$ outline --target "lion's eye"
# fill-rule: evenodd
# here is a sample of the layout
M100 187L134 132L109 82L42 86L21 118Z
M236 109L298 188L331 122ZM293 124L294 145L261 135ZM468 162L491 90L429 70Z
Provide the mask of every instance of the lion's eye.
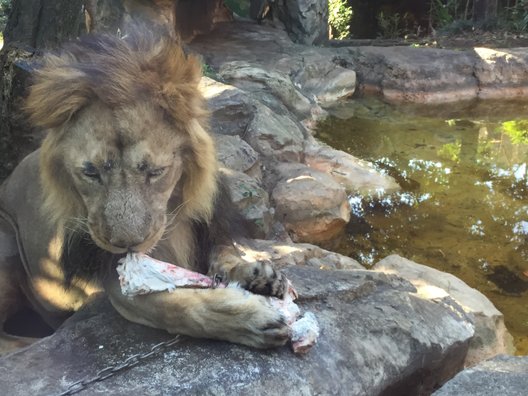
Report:
M83 165L82 171L83 175L91 179L98 180L100 180L100 174L98 170L93 163L88 162L84 162Z
M166 168L157 168L159 169L154 169L150 170L147 172L147 176L150 178L155 178L160 176L165 172Z

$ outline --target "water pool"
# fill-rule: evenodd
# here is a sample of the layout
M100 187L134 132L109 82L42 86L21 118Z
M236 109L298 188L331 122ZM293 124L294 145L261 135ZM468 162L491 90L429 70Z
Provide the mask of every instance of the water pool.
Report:
M417 262L454 274L482 292L504 313L508 328L514 337L519 355L528 353L528 103L510 102L471 102L445 106L390 106L374 99L353 102L334 111L334 116L319 124L316 136L330 145L376 164L379 169L395 177L402 188L401 192L383 198L371 197L367 201L351 196L352 219L344 236L331 247L357 260L368 267L387 255L395 253Z

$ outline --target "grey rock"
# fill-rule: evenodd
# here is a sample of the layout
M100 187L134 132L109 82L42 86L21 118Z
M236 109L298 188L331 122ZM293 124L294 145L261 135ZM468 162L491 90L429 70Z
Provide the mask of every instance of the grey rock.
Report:
M356 85L356 73L352 70L341 67L331 62L321 62L320 56L309 56L307 53L304 58L305 67L298 71L294 79L295 82L306 96L313 98L316 103L323 107L330 107L343 100L351 97L355 91Z
M304 162L312 168L318 170L327 174L344 187L348 193L360 194L368 196L372 195L377 196L390 194L400 190L398 183L391 177L381 173L375 169L372 163L360 159L342 151L334 149L311 138L306 140Z
M271 261L278 268L283 268L296 265L304 265L319 269L341 269L345 270L364 269L356 260L321 248L315 245L304 243L294 243L290 241L282 241L253 239L242 241L239 245L239 250L244 252L244 260L248 262L265 261Z
M304 135L299 125L293 121L290 117L279 115L273 112L267 106L259 105L257 110L248 128L244 139L259 153L264 157L275 160L290 162L299 162L302 156Z
M253 176L260 176L259 160L259 156L252 147L238 136L216 135L216 142L218 161L226 167L236 171L247 173Z
M478 97L478 83L473 73L476 60L474 55L469 52L424 48L398 47L360 47L352 49L343 49L343 62L357 73L361 82L361 90L367 92L374 92L381 93L386 99L396 102L435 103L450 102Z
M503 314L498 310L489 299L477 290L470 287L464 282L453 275L413 262L397 255L390 255L372 266L374 270L386 273L395 274L410 281L417 289L419 294L424 298L433 299L440 297L449 296L455 300L467 313L474 316L475 326L475 333L471 341L465 364L469 366L499 354L514 353L513 339L506 327Z
M524 356L507 356L503 355L483 362L473 367L466 369L458 374L432 395L436 396L526 396L528 388L528 357Z
M309 115L312 105L309 99L302 94L294 85L289 76L277 71L267 71L262 68L244 61L232 61L222 65L219 74L225 81L236 81L237 85L247 89L255 90L255 84L257 89L264 88L270 90L272 94L276 96L294 113L302 117ZM253 85L253 87L248 87L248 85Z
M328 40L328 0L286 0L283 2L278 2L278 16L285 25L291 37L296 41L306 44L319 44Z
M276 209L276 219L282 222L292 237L293 241L315 243L329 240L340 233L350 218L350 208L345 189L328 175L301 164L284 164L277 165L275 169L279 174L279 179L271 194Z
M200 88L203 94L208 101L208 106L211 113L211 128L214 133L220 135L243 136L253 116L254 108L253 101L245 93L233 86L223 83L218 82L207 77L203 77L200 83Z
M257 180L241 172L234 171L223 169L222 172L226 179L233 203L238 210L249 223L250 227L251 236L257 238L263 238L267 236L271 229L273 217L270 205L268 193L263 189Z
M286 229L298 242L319 242L328 240L337 235L349 220L349 208L346 192L369 193L383 191L389 193L399 188L394 180L375 171L372 166L349 155L318 143L287 111L282 114L259 102L255 93L244 93L238 88L206 78L200 85L219 123L213 123L213 129L221 132L216 137L219 161L228 168L261 179L261 168L265 169L265 187L273 196L278 215L275 219L284 223ZM231 190L237 205L245 217L255 226L251 235L261 238L270 234L273 216L270 210L267 195L256 181L234 172L229 176ZM239 115L245 130L234 136L226 135L225 127L229 128ZM236 102L236 109L254 109L251 118L243 112L234 115L231 111ZM298 163L290 166L280 165L277 161ZM314 258L311 263L315 266L324 266ZM301 160L312 168L299 164ZM227 115L222 125L224 111Z
M330 106L352 94L355 90L356 80L354 71L343 67L332 60L338 54L330 49L312 47L293 43L282 30L250 23L237 22L232 24L224 24L218 27L213 36L199 37L190 44L191 48L202 55L206 62L214 68L222 79L246 92L259 95L266 92L274 96L288 109L301 119L310 118L314 112L320 112L320 105ZM272 108L278 107L273 104Z
M297 266L284 270L298 289L300 308L314 312L321 326L321 335L315 347L304 357L295 356L287 347L266 351L256 350L224 342L184 339L179 344L143 360L136 366L90 386L85 393L93 395L105 394L120 395L142 394L159 395L167 394L212 395L304 394L381 395L411 394L426 395L460 369L472 331L472 324L457 304L450 300L431 302L415 296L413 286L398 277L363 270L347 271L322 271ZM12 396L32 394L57 394L67 389L68 385L87 376L91 377L104 368L118 364L134 354L148 352L154 344L171 338L166 333L128 322L117 314L105 298L99 298L68 320L55 334L19 351L0 359L0 390Z

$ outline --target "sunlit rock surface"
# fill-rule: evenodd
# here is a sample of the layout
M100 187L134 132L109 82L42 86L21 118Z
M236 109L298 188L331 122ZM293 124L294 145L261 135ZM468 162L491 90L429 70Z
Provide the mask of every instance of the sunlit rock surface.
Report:
M416 263L396 255L390 255L373 266L374 271L397 275L410 281L417 289L417 293L423 298L434 300L448 296L452 298L462 307L465 312L474 316L475 324L475 333L471 341L465 364L470 366L496 355L514 352L512 338L505 326L503 314L497 310L490 300L477 290L471 287L453 275Z
M345 189L326 174L301 164L282 163L275 168L278 174L278 181L273 189L271 196L275 204L276 218L283 223L295 241L316 243L329 240L337 236L343 229L350 219L350 208Z
M331 148L312 139L307 141L305 145L305 153L304 162L310 167L329 174L334 180L344 186L345 190L351 194L359 194L364 196L368 196L372 195L379 196L387 195L400 190L400 187L393 178L381 173L375 169L372 163L357 158L342 151Z
M475 55L468 51L459 51L425 48L397 47L358 47L343 49L340 55L361 78L361 90L370 93L376 93L393 102L432 103L441 103L472 99L477 97L479 89L478 82L473 73L476 60Z
M525 48L512 48L495 50L486 48L475 48L474 52L477 56L477 61L475 67L475 76L478 80L479 84L479 90L478 97L484 99L500 99L504 98L511 99L528 97L528 74L527 70L528 58L528 50Z
M234 61L223 65L219 72L219 77L227 81L236 82L243 89L249 88L254 89L257 87L270 90L272 94L278 97L290 111L300 116L305 116L310 113L311 105L310 100L297 89L290 77L278 71L269 71L250 63L242 61Z
M334 59L339 53L334 49L295 44L283 30L251 23L238 22L233 24L220 24L213 34L198 38L190 44L191 48L202 55L205 62L215 70L224 81L247 92L261 90L268 91L280 99L286 107L300 118L309 117L311 112L321 106L331 106L339 101L349 97L356 91L356 74L354 69L345 67Z
M483 362L473 367L466 369L458 374L432 395L437 396L526 396L528 388L528 357L514 356L499 356Z
M200 88L207 101L211 117L210 122L212 131L217 135L221 135L242 136L247 128L253 116L254 106L248 95L234 86L220 83L208 77L203 77L200 82Z
M391 101L417 103L445 103L478 98L526 98L528 94L528 48L519 48L495 50L483 48L464 50L455 50L399 46L393 47L375 47L361 46L334 48L313 47L292 43L285 32L277 28L238 23L219 24L212 34L198 38L191 46L205 57L206 61L219 70L231 68L231 62L242 60L253 68L266 70L267 76L277 72L286 83L281 85L290 86L289 80L291 75L300 94L306 97L315 105L330 106L356 90L365 93L376 93ZM246 72L244 78L238 81L234 73L226 77L232 85L243 86L253 78ZM272 90L274 84L270 78L262 84ZM253 79L262 83L259 71ZM312 77L318 74L320 80L317 84ZM343 92L341 96L336 94L339 90ZM287 99L289 95L279 95Z
M243 260L249 263L260 261L271 261L276 267L281 269L287 267L297 265L307 266L318 269L338 269L342 270L365 269L357 261L349 257L323 249L315 245L304 243L295 243L288 241L279 241L256 239L246 239L237 244L237 257L241 256ZM226 255L232 254L231 250L224 250ZM224 260L221 254L217 260ZM230 260L226 256L225 260Z
M264 100L255 87L248 91L204 77L201 87L212 111L211 129L215 132L219 162L231 171L225 172L232 195L241 212L256 227L252 236L262 238L268 235L274 222L281 222L295 241L316 243L329 240L339 234L349 220L349 209L347 194L382 195L391 193L399 189L394 179L375 170L372 164L317 142L296 116L285 107ZM266 194L272 197L272 202L268 202Z
M284 270L299 292L299 308L313 311L322 329L318 342L306 356L299 358L287 346L265 352L223 342L185 339L181 343L143 361L135 367L90 386L84 394L132 395L192 394L239 395L272 394L297 395L301 394L384 395L427 395L461 369L473 328L471 320L453 300L448 298L433 302L416 295L412 284L398 277L364 270L344 271L323 271L296 265ZM165 333L128 322L117 313L105 299L101 298L74 315L53 336L43 339L27 349L19 351L0 359L0 389L11 396L32 394L45 395L59 394L75 381L95 375L99 370L119 364L134 354L148 352L152 346L171 337Z

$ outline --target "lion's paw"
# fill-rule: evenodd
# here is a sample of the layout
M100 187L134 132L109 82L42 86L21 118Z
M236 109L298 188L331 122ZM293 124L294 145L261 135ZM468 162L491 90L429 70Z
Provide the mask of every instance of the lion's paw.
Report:
M290 330L283 315L262 299L262 297L256 296L252 309L241 315L240 319L245 318L239 323L240 327L231 333L230 337L232 341L259 348L267 348L281 346L285 344L290 338Z
M283 298L287 291L288 287L288 281L284 274L277 270L269 262L261 261L251 263L241 263L232 268L227 276L230 282L236 281L244 288L256 294Z

